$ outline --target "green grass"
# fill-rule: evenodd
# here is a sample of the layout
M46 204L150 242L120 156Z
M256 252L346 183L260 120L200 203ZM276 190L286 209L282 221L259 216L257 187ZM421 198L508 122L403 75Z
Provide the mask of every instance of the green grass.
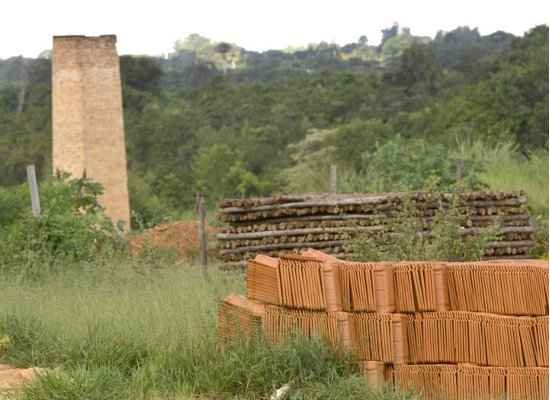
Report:
M98 259L94 263L65 265L67 271L46 274L30 280L11 275L0 276L0 336L8 335L11 343L0 351L0 360L23 367L34 366L58 369L39 379L20 394L20 398L30 400L105 399L265 399L276 388L291 382L293 399L401 399L406 397L389 390L373 391L357 375L354 363L348 357L340 357L320 341L297 339L273 347L261 342L242 342L222 350L217 340L216 323L218 301L228 293L244 291L242 274L222 273L213 268L207 281L203 281L198 267L186 265L160 267L149 260L122 259Z
M469 163L478 164L482 168L477 172L479 180L491 190L498 191L518 191L522 190L528 195L528 204L532 214L548 216L549 172L548 164L549 160L548 150L542 149L524 155L512 141L502 141L498 143L488 144L481 141L465 142L457 141L457 148L452 156L465 160Z
M538 257L548 258L549 228L548 224L549 212L549 183L548 152L543 150L531 153L528 158L519 156L516 152L502 151L496 152L497 157L491 157L481 178L485 181L492 190L517 191L522 190L527 194L529 211L531 215L531 219L536 229L536 245L531 251L531 255Z
M533 256L542 257L548 257L548 228L549 206L549 170L548 166L549 158L548 150L542 148L524 155L512 141L503 141L497 144L489 145L480 141L472 142L457 143L457 150L455 156L481 166L481 170L477 172L478 178L489 190L498 191L524 191L528 199L528 207L532 221L536 228L536 246L531 252Z
M501 151L498 157L491 158L482 174L481 178L490 188L494 190L515 191L524 190L528 197L528 203L533 214L548 217L549 172L548 167L548 152L543 151L532 153L528 159L517 155L511 152L507 152Z

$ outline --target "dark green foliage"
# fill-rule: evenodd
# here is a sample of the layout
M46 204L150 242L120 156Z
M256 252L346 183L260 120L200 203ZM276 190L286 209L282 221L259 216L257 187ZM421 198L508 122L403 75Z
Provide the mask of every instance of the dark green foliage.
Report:
M438 85L441 80L442 71L436 60L434 51L431 46L422 44L414 44L405 50L401 56L397 67L395 71L387 73L385 79L393 84L405 87L404 94L411 96L414 86L421 86L426 95L434 95L438 89Z
M369 177L369 190L376 192L424 190L430 187L439 191L449 191L457 182L458 159L454 159L444 145L421 139L403 139L400 135L363 154L361 170L364 176ZM475 190L481 187L477 174L481 166L471 161L464 169L465 176L459 176L463 183L467 183L467 190Z
M156 59L152 57L147 57L141 56L137 57L131 56L120 56L120 64L121 76L123 83L127 84L137 89L142 90L151 89L155 87L158 83L162 73L161 67Z
M415 36L396 25L386 30L382 46L370 46L364 37L345 46L323 43L296 50L253 53L227 42L216 43L197 34L177 43L175 52L167 58L122 56L121 61L131 200L134 211L133 227L148 227L194 207L196 191L203 191L210 206L226 196L253 196L306 188L324 190L329 163L338 163L344 187L362 191L422 189L426 182L437 178L441 191L456 182L457 165L463 165L463 177L468 188L479 188L484 166L477 160L460 159L455 152L458 143L481 142L489 150L502 141L513 141L524 157L535 150L548 150L548 26L538 26L519 39L500 31L485 37L465 26L432 39ZM25 181L25 165L35 163L42 179L50 175L51 149L50 60L16 58L0 61L0 186L13 186ZM326 150L311 157L297 157L296 149L325 130L330 133L318 144ZM23 111L18 113L22 89L26 87ZM312 185L294 180L299 175L317 183Z
M129 190L132 194L131 201L131 228L141 230L155 226L162 222L166 221L170 212L170 209L153 190L151 182L154 178L150 174L143 177L138 175L130 174L128 182Z

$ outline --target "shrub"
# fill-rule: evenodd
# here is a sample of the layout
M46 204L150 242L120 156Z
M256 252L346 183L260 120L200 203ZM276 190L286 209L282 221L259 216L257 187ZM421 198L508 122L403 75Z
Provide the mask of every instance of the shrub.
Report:
M35 218L30 211L30 207L21 206L28 202L28 191L24 185L10 191L3 191L0 204L8 204L10 208L2 213L3 225L0 229L1 239L0 244L0 269L16 269L53 266L57 259L92 260L97 256L98 251L122 250L121 242L118 237L117 230L105 215L97 200L102 191L102 186L84 177L79 179L70 179L68 175L61 175L53 178L41 186L42 214Z
M160 198L150 183L153 178L148 174L143 177L137 174L130 173L128 178L128 183L130 195L131 211L131 228L135 230L142 230L151 228L164 222L168 221L170 212L169 208Z

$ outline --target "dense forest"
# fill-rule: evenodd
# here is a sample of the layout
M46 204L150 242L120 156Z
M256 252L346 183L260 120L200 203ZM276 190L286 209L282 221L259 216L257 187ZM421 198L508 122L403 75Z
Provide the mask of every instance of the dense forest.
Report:
M338 165L340 191L392 191L431 188L446 190L459 183L469 188L510 189L509 175L525 173L516 179L541 193L531 193L537 213L547 214L548 176L548 26L536 26L520 38L501 31L483 37L476 29L461 27L449 32L440 32L433 38L414 36L409 29L396 25L384 30L380 45L370 45L366 36L344 46L322 42L303 48L257 53L230 43L217 43L195 34L176 42L173 53L163 57L120 56L121 64L131 199L135 226L150 226L170 216L175 218L193 207L196 191L203 191L211 205L222 197L261 195L282 192L327 190L329 164ZM37 59L16 57L0 61L0 187L21 184L25 179L25 165L35 163L42 179L51 176L51 64L47 50Z

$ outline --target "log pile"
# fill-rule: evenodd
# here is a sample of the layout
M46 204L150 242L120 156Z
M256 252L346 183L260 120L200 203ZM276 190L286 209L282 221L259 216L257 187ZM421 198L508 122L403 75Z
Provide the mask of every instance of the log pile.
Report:
M217 236L219 253L224 262L243 265L258 254L274 256L285 251L299 252L309 248L315 248L343 259L351 259L353 255L350 241L359 234L367 236L388 232L398 216L405 200L410 201L415 213L425 224L424 234L430 235L430 225L438 210L453 207L464 217L462 223L462 235L476 235L481 227L499 225L499 240L489 243L485 254L487 258L526 258L530 249L534 244L534 229L530 223L526 205L527 200L523 193L485 192L460 193L458 202L454 201L452 193L419 193L361 194L317 194L298 196L284 196L226 200L220 203L219 220L227 224Z
M425 399L502 398L548 399L548 348L549 340L548 317L548 262L536 260L490 260L477 262L349 262L311 248L301 254L282 254L277 258L259 255L249 262L246 282L247 296L230 296L222 302L219 313L221 337L229 341L240 331L247 336L261 336L276 344L297 333L309 337L320 337L335 347L352 353L369 383L375 385L388 382L402 388L419 390Z

